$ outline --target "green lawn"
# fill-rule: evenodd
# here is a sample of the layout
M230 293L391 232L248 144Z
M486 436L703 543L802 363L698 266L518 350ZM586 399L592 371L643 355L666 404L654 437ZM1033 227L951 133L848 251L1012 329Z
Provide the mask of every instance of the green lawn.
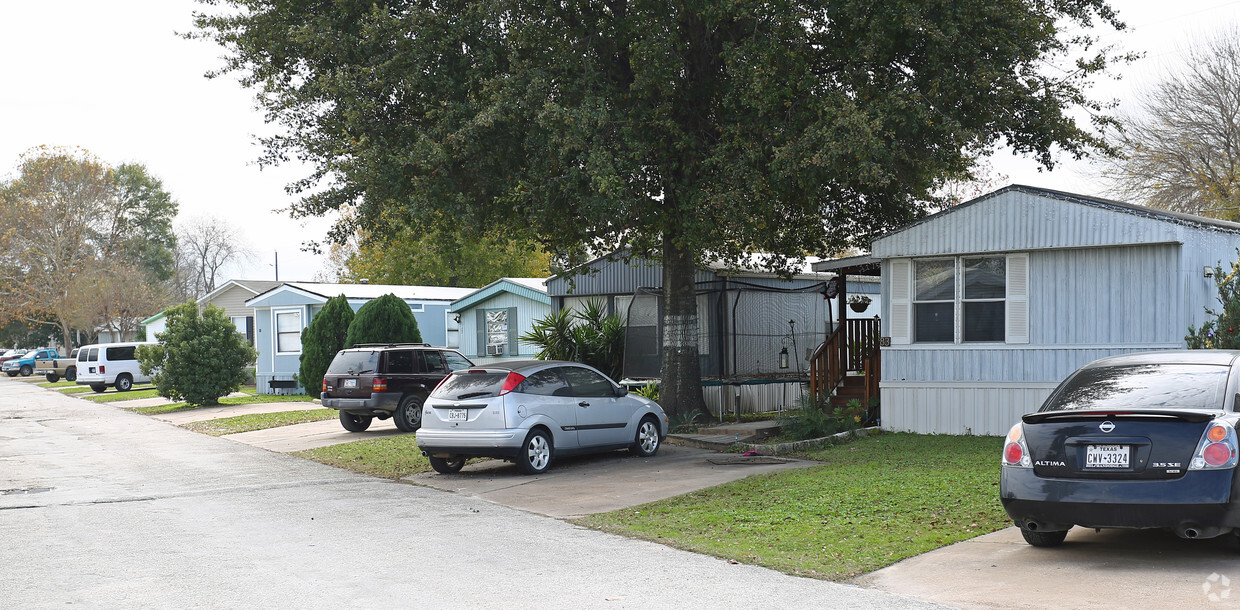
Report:
M80 398L100 403L104 403L133 400L158 397L158 391L153 387L148 385L144 386L135 385L132 390L124 392L93 393L80 396Z
M213 436L218 436L304 423L334 419L338 416L338 411L322 408L308 410L252 414L194 422L183 425L185 429Z
M842 581L915 555L1011 525L998 500L999 457L1002 438L882 434L805 455L825 465L758 476L661 501L577 520L582 525L804 576Z
M215 406L286 402L301 402L312 403L314 397L307 395L251 395L249 396L225 397L220 399L218 405L208 405ZM163 405L130 408L131 411L142 414L151 415L192 410L206 407L202 406L195 406L182 402Z
M292 453L293 455L359 473L383 478L396 479L413 474L430 470L429 462L417 447L415 434L402 434L396 436L392 436L337 445Z

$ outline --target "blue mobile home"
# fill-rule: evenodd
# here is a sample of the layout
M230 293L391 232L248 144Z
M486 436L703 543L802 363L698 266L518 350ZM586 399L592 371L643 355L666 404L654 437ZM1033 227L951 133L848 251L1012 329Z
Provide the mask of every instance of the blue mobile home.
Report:
M1230 266L1240 247L1240 224L1154 209L1109 200L1023 186L1010 186L905 226L874 241L872 257L881 261L883 306L880 391L884 429L930 433L1003 435L1022 414L1036 410L1058 382L1078 367L1097 358L1131 352L1183 348L1189 325L1200 326L1207 318L1206 307L1218 308L1213 266Z
M245 304L255 311L255 346L258 351L256 381L260 393L273 393L273 380L276 386L288 385L300 367L301 333L329 298L343 294L355 311L373 299L391 293L408 303L418 324L424 342L441 346L455 346L460 327L449 311L452 302L474 291L470 288L358 284L329 284L290 282L282 284L248 300ZM316 388L307 388L312 394Z
M547 293L546 278L502 278L452 303L451 311L459 321L461 328L459 347L461 352L476 362L508 358L534 358L540 348L519 339L531 330L534 322L551 313L551 300Z

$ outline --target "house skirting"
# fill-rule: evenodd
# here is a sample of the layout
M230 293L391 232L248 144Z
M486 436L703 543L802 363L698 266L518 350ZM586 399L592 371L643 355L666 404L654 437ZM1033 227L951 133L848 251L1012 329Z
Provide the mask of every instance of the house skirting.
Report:
M926 434L964 434L998 436L1005 435L1023 414L1036 411L1057 385L1057 383L1018 382L1014 383L918 382L883 382L880 387L881 405L881 427L885 430Z
M740 385L730 384L726 381L720 385L712 379L702 387L704 400L713 418L735 417L738 403L741 413L758 413L775 412L799 408L798 401L805 392L805 382L800 381L774 382L765 379L760 383L753 380L740 380ZM739 388L739 401L737 394Z

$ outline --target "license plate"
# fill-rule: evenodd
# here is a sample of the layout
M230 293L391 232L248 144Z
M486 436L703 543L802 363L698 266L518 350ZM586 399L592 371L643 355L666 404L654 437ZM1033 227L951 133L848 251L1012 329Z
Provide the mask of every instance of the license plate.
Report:
M1086 445L1086 468L1130 468L1129 459L1130 453L1128 445Z
M460 421L462 422L467 421L468 415L468 409L450 409L448 413L448 421Z
M357 379L345 379L342 383L342 388L357 388Z

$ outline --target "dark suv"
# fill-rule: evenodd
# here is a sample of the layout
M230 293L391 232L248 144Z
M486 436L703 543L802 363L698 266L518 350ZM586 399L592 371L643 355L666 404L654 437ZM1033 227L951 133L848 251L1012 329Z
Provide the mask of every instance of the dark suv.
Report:
M415 432L421 424L423 402L431 391L452 371L473 366L472 362L454 350L432 347L426 344L397 343L393 344L361 344L337 353L323 379L321 399L323 406L341 411L339 417L344 428L352 432L361 432L367 429L374 418L385 419L394 416L397 427L404 432Z

